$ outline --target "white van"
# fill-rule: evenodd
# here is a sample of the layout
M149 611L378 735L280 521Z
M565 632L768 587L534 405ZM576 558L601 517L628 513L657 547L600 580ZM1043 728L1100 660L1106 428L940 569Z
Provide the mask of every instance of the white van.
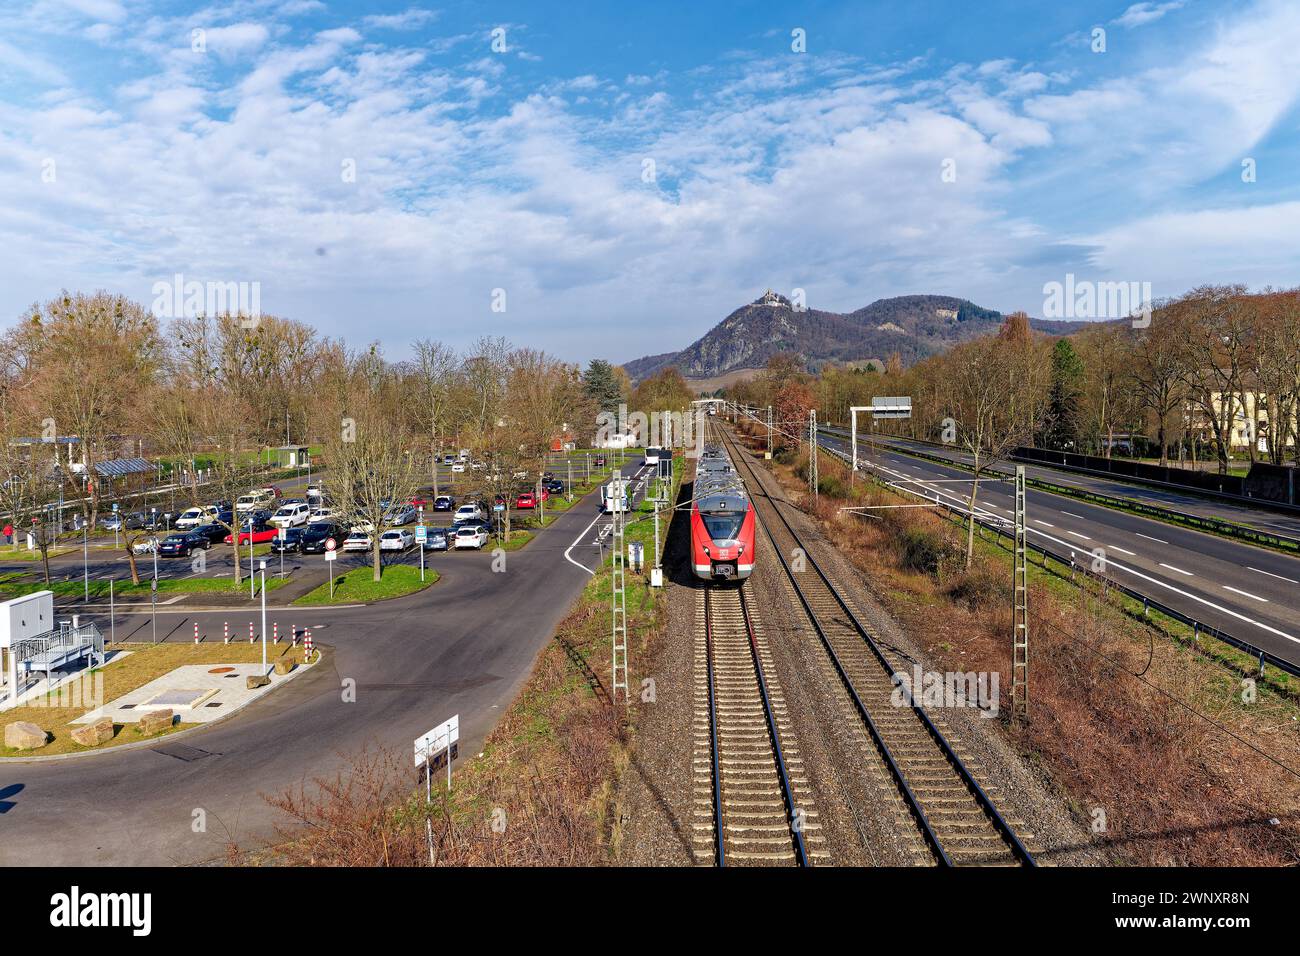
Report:
M273 492L265 489L256 489L249 493L241 496L236 500L235 511L241 512L261 509L272 503L276 497Z
M628 483L625 479L622 483L621 494L615 495L615 482L612 481L601 487L601 510L605 513L611 513L615 511L624 512L628 510Z
M287 504L278 509L272 517L268 520L268 524L278 527L290 528L307 524L310 513L310 508L306 503Z
M214 507L196 507L188 509L176 518L173 526L179 530L186 530L215 521L219 511Z

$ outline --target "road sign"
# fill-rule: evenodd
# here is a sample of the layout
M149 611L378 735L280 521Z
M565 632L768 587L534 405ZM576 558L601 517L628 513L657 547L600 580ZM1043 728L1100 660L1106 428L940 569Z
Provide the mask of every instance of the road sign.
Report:
M506 510L506 506L504 504L498 503L494 505L494 512L503 512Z
M118 512L119 508L119 507L118 503L114 502L112 505L112 510L114 513Z
M415 528L415 541L422 544L427 541L427 527L421 524Z
M327 562L331 562L336 560L338 555L337 551L325 551L324 557Z
M326 539L325 544L326 552L334 552L338 546L335 538L331 537Z
M459 715L455 715L451 719L436 727L414 741L414 760L416 767L432 758L440 752L447 750L459 741Z

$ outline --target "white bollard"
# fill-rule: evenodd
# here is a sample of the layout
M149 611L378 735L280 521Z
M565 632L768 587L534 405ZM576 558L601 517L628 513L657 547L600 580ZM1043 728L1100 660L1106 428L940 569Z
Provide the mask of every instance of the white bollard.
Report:
M230 639L229 624L228 621L223 622L223 644L229 645Z

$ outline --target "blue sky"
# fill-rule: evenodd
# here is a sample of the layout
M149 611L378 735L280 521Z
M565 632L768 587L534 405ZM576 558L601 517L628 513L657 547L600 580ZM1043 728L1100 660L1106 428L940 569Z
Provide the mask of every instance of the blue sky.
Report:
M600 355L619 360L682 347L765 288L805 290L809 306L848 311L882 296L919 292L959 295L993 308L1042 313L1043 284L1065 278L1149 282L1158 297L1208 282L1299 285L1300 5L1292 2L970 3L339 3L241 0L211 7L126 0L0 2L0 317L7 321L61 289L111 288L150 303L153 284L179 274L198 281L260 283L262 310L303 319L354 344L377 339L397 358L414 337L434 337L462 347L481 334L499 334L576 361ZM1243 182L1242 161L1254 160L1255 181Z

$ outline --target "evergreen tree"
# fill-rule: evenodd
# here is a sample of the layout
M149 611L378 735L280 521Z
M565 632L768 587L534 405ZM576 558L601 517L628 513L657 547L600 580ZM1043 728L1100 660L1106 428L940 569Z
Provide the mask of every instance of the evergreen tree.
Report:
M1080 407L1083 391L1084 367L1069 340L1062 337L1053 348L1051 382L1049 394L1045 441L1047 447L1062 449L1077 449L1080 431L1081 417Z
M619 403L622 399L622 391L613 367L611 363L602 359L592 359L583 377L583 387L586 394L595 404L598 411L617 413Z

